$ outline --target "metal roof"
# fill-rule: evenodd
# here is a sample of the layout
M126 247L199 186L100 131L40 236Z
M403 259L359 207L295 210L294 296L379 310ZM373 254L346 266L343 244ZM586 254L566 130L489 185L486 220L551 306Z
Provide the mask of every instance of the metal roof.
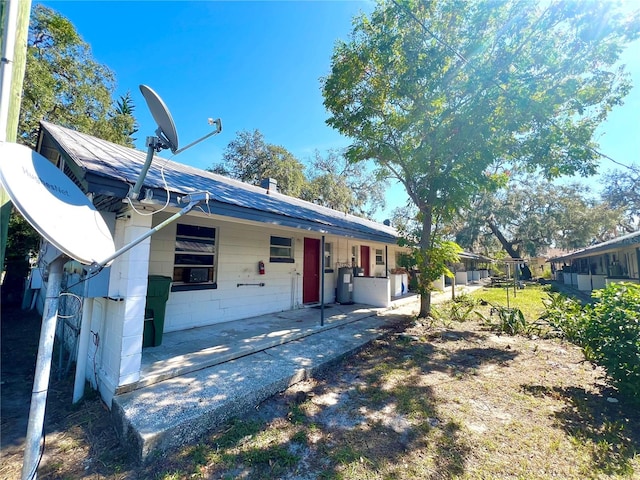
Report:
M558 262L578 258L588 257L600 253L616 250L620 248L636 244L640 245L640 230L632 233L607 241L578 250L568 254L549 259L548 262Z
M459 256L463 259L475 260L481 262L487 263L491 263L495 261L495 260L489 257L480 254L476 254L471 252L463 251Z
M189 193L206 192L210 194L210 213L312 231L394 244L399 236L394 228L373 221L318 205L306 201L251 185L219 175L162 158L156 155L143 184L143 193L145 188L152 190L154 198L165 199L169 190L172 204L177 205L176 198ZM42 121L41 126L42 140L51 141L68 162L70 160L82 170L82 181L87 192L98 193L124 198L130 186L135 183L145 161L146 153L110 142L66 128Z

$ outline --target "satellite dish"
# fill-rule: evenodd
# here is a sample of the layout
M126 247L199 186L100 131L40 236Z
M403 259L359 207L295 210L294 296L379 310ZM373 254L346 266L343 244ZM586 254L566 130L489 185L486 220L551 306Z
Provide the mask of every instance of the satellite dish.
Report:
M176 128L170 113L166 105L153 89L145 85L140 85L139 88L158 127L156 131L156 137L147 137L147 153L145 162L137 179L127 196L131 199L137 200L145 178L153 160L154 152L159 152L164 149L169 148L175 154L178 149L178 138Z
M115 245L108 227L100 214L89 200L74 183L48 160L28 147L14 143L0 142L0 180L16 208L39 233L63 253L83 264L89 265L113 255L115 251Z
M176 128L170 113L166 105L153 89L145 85L140 85L139 88L144 97L148 107L158 127L156 131L156 137L147 137L147 155L139 175L134 185L129 192L126 198L137 200L139 196L143 183L153 160L154 152L159 152L163 149L169 148L175 156L211 136L219 134L222 130L221 119L209 119L209 125L216 125L216 130L178 150L178 138Z
M176 128L170 113L166 105L153 89L145 85L140 85L139 88L158 127L156 133L160 139L168 143L165 148L169 148L174 154L178 148L178 138Z

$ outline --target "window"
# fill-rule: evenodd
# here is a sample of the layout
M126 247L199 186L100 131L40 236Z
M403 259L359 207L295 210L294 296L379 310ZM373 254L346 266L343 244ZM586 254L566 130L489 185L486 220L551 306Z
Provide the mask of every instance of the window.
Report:
M215 228L178 224L176 234L173 280L174 283L187 284L215 284L215 266L216 250L215 246L216 234Z
M375 252L376 261L376 265L383 265L385 264L384 253L383 249L376 249Z
M351 251L351 265L354 267L358 266L358 254L359 248L357 245L353 245Z
M325 271L333 271L332 268L332 247L331 243L325 243L324 247L324 265Z
M294 263L293 248L293 242L292 238L272 236L270 238L270 262L277 263Z

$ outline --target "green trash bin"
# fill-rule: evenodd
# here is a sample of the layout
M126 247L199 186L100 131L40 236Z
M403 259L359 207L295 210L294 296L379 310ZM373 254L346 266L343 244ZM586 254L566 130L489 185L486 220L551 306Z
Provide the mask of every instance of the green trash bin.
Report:
M172 280L171 277L156 275L152 275L148 277L148 285L145 309L145 318L143 336L143 347L157 346L161 345L164 326L166 303L168 299Z

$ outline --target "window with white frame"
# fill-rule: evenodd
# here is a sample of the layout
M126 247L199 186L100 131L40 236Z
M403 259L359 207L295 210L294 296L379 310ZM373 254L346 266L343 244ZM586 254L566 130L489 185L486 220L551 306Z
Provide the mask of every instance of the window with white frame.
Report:
M275 263L294 263L293 239L288 237L270 236L270 262Z
M358 258L359 246L355 245L354 244L351 248L351 265L354 267L358 266Z
M325 243L324 246L324 265L325 271L333 269L332 268L332 244L330 243Z
M216 228L182 224L176 224L176 234L173 279L174 283L189 285L194 284L215 284L216 278L215 262L216 258Z
M376 249L375 251L376 265L384 265L385 263L384 254L384 250L382 249Z

